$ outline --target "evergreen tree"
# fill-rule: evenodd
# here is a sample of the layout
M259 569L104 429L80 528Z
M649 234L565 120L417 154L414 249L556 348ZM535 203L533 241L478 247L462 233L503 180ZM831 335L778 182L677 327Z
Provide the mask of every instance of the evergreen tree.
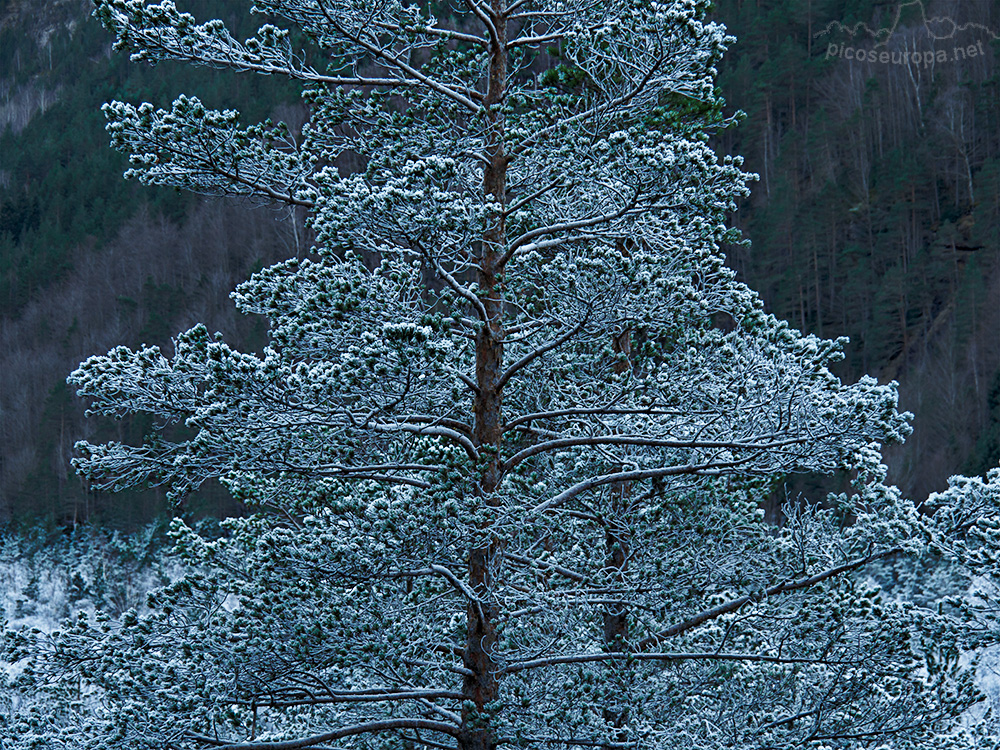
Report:
M164 482L177 499L215 477L260 513L231 521L216 539L174 522L177 549L200 571L150 596L148 612L111 621L78 619L60 633L11 635L9 654L27 664L1 736L10 747L284 750L336 747L767 747L949 746L972 740L955 730L957 717L979 698L958 656L989 626L987 593L931 607L882 596L870 578L879 563L931 551L948 552L959 581L992 572L997 541L987 522L1000 496L1000 474L957 486L929 521L882 480L878 448L909 433L892 385L842 383L828 371L843 343L804 336L772 317L723 264L724 215L746 191L739 160L714 156L707 135L724 124L712 76L728 39L697 1L470 0L446 20L396 0L260 0L256 6L299 27L319 52L314 63L274 24L241 43L218 21L200 25L169 2L102 0L96 13L137 60L173 59L303 80L313 115L300 138L271 123L243 128L236 113L213 111L184 96L169 108L108 104L109 130L140 180L306 207L316 236L315 254L259 271L233 295L240 309L270 319L270 342L261 355L237 352L199 326L176 337L174 354L121 348L87 361L69 378L98 414L142 413L175 430L139 446L83 444L79 469L105 489ZM827 504L789 503L781 528L766 524L757 503L770 482L788 472L855 470L856 492Z

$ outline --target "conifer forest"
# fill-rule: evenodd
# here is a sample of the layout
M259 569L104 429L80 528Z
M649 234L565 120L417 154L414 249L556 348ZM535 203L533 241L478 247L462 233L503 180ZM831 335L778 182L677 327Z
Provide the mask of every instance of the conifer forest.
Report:
M1000 0L0 0L0 750L595 750L998 750L1000 742Z

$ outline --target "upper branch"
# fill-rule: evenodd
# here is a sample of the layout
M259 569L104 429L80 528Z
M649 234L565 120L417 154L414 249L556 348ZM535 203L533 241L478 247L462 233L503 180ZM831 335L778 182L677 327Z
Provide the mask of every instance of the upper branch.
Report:
M501 259L501 264L505 263L521 248L537 237L560 232L571 231L614 221L622 217L635 208L642 193L637 189L631 199L623 206L619 210L609 213L577 220L564 222L537 228L524 233L513 242Z
M504 465L504 470L508 471L530 457L540 453L572 447L608 445L630 445L663 448L712 449L722 449L760 452L804 443L813 440L813 436L805 436L778 441L766 442L675 440L641 436L617 435L605 435L603 436L588 436L559 439L537 444L523 450L511 457Z
M535 349L527 354L509 367L503 373L497 382L497 389L502 388L517 371L523 368L539 357L552 350L560 346L582 330L588 321L589 313L577 325L561 336Z
M525 150L543 141L550 136L567 126L582 122L592 118L614 110L619 107L625 107L643 91L658 70L663 58L657 58L639 82L629 91L621 96L602 103L536 131L528 138L512 147L509 151L510 159L523 154Z
M496 24L495 25L491 7L485 6L477 0L464 0L467 7L473 12L486 28L491 40L496 44L500 37Z
M728 461L709 461L697 464L690 464L661 468L636 470L612 473L589 478L570 487L558 495L535 506L531 512L538 513L557 507L585 492L597 487L618 482L636 481L689 474L720 473L724 470L738 467L747 463L751 458L744 458Z
M425 85L430 89L462 105L472 112L479 112L480 106L468 97L481 98L481 93L469 90L467 96L451 87L433 79L407 63L399 56L383 49L377 45L364 40L361 36L352 34L339 23L330 18L330 23L348 39L384 62L387 68L394 68L402 72Z
M462 694L454 691L427 689L388 689L378 692L372 690L355 692L343 691L335 691L328 695L281 699L274 697L268 700L258 699L252 700L228 700L235 705L282 708L343 703L366 703L440 699L461 700Z

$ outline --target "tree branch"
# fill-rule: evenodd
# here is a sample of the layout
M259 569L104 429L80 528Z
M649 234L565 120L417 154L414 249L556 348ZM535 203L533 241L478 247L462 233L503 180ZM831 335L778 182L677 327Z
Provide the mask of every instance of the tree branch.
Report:
M759 654L705 652L698 653L668 652L645 653L627 652L607 652L575 655L554 656L516 663L506 666L501 673L506 674L532 669L564 664L576 664L615 661L658 661L671 662L694 661L736 661L762 663L791 664L813 664L834 665L841 664L854 665L863 660L829 660L820 658L771 656Z
M481 300L468 289L459 283L435 258L431 258L428 254L423 253L424 257L431 261L436 271L447 284L458 294L468 301L476 310L484 323L489 320L489 316Z
M546 412L539 412L527 414L512 420L506 424L506 429L510 430L525 424L535 421L568 417L602 415L620 415L629 416L633 415L656 416L698 416L695 412L683 413L677 410L658 409L654 407L624 409L608 406L606 407L578 408L571 408Z
M563 335L537 348L530 352L506 369L497 381L497 390L500 390L516 372L526 366L539 357L552 350L560 346L579 332L585 325L589 318L589 309L588 314L574 327Z
M458 692L442 690L386 690L379 692L371 691L349 692L342 692L336 691L328 695L309 698L278 700L280 699L245 701L247 700L228 700L234 705L278 708L341 703L358 703L440 699L461 700L463 696Z
M459 729L447 723L422 719L409 719L402 718L377 721L346 727L327 733L297 740L270 742L242 742L232 743L193 733L187 733L189 738L212 746L220 750L300 750L319 743L329 742L352 736L402 729L422 729L439 732L457 737Z
M523 450L511 457L504 465L504 472L512 469L524 460L540 453L572 447L606 445L630 445L669 448L744 450L747 451L762 451L773 450L810 441L808 437L795 438L769 443L755 443L693 440L685 441L622 435L607 435L598 437L589 436L559 439L537 444Z
M571 570L547 561L541 561L512 553L506 550L503 557L525 565L536 565L542 568L548 569L572 580L582 583L586 581L586 576L577 572Z
M455 430L441 426L425 426L409 424L378 424L372 426L373 431L380 432L407 432L418 435L425 435L445 437L453 441L462 447L473 461L478 461L478 451L472 441L466 436Z
M513 242L499 261L500 265L505 264L514 253L522 246L537 237L558 232L570 231L616 220L635 208L642 191L637 189L628 203L616 212L568 222L541 227L524 233Z
M433 563L428 570L442 576L447 580L476 607L481 618L485 619L483 613L481 600L453 573L448 568Z
M570 124L595 116L613 108L626 105L639 94L653 76L663 59L657 58L642 79L627 94L600 105L596 106L546 127L537 131L529 138L510 148L509 153L511 158L518 156L527 148L545 138L552 133Z
M473 112L479 112L480 106L464 95L422 73L416 69L375 45L364 41L360 36L355 36L351 34L339 24L331 20L331 24L346 37L377 57L385 61L389 67L395 67L418 81L432 90L449 98L461 104Z
M901 547L895 547L860 558L826 570L809 577L776 585L756 594L744 596L714 608L702 612L695 616L640 641L636 647L640 649L658 645L664 639L678 635L718 617L737 611L747 604L761 601L768 597L808 588L831 578L860 568L874 561L888 557L903 551Z
M554 508L584 492L597 487L616 482L625 481L633 481L688 474L697 474L702 472L734 468L746 463L749 458L725 462L708 462L700 464L688 464L665 468L637 470L613 473L591 478L572 486L558 495L534 507L531 512L538 513Z

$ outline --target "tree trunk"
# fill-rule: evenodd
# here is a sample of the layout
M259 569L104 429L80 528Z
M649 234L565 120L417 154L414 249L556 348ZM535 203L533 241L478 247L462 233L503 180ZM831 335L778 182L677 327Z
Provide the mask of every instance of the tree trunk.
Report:
M624 571L626 567L629 549L626 524L618 520L626 518L626 508L631 490L631 482L617 482L611 486L611 516L606 523L605 534L606 554L605 565L617 582L624 582ZM625 605L606 605L603 614L604 647L610 652L625 652L628 639L628 613ZM614 334L612 344L613 353L623 355L614 365L615 371L620 374L628 370L630 350L630 332L627 327L622 331ZM611 727L622 728L627 720L627 707L623 700L616 705L606 706L603 710L603 718ZM624 732L617 732L616 742L625 742ZM627 247L620 250L627 253Z
M477 391L474 401L474 441L481 454L478 494L481 504L496 506L495 491L499 482L499 450L502 431L502 399L499 384L503 363L504 313L501 259L505 249L506 237L505 217L501 210L487 221L478 255L478 293L487 317L476 335L476 373ZM468 634L463 659L464 666L471 671L463 679L462 725L458 739L459 750L492 750L497 746L487 706L498 698L495 657L497 606L490 601L491 578L502 552L495 540L483 539L481 545L469 552L468 570L470 587L478 600L469 602L467 609ZM504 0L491 0L490 14L497 34L492 40L488 87L484 104L487 122L485 152L488 163L484 170L484 198L503 206L506 198L506 175L508 159L503 145L504 121L498 108L502 101L506 82L506 26Z

